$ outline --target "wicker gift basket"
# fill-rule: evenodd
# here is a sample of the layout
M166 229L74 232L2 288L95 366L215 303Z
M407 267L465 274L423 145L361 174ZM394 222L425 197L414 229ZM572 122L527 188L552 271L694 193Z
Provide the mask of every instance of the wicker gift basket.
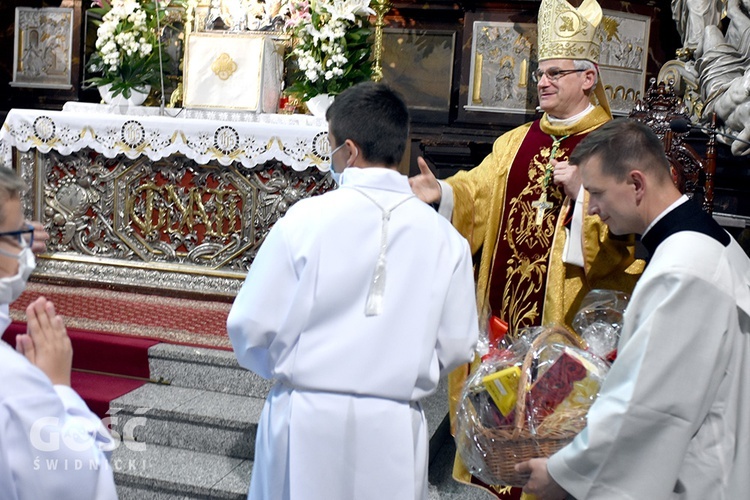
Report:
M586 424L586 414L607 369L607 364L584 356L585 343L565 328L555 326L537 329L533 338L521 339L527 345L504 350L501 355L482 363L469 378L463 392L457 415L456 441L459 454L470 472L485 483L521 487L529 477L517 473L514 468L517 463L538 457L548 457L569 443ZM554 405L533 396L535 386L546 371L552 373L551 366L561 359L562 354L581 361L580 366L585 366L585 378L578 376L576 390L579 394L566 393L564 402L559 394ZM504 413L498 410L502 405L498 405L486 385L486 380L504 371L517 374L517 385L514 379L515 405ZM563 373L563 379L569 380L565 373L566 368L558 364L554 371Z

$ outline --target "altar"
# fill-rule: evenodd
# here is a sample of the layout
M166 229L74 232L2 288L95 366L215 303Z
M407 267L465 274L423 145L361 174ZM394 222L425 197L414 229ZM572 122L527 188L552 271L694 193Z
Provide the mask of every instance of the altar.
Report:
M39 255L35 276L53 282L94 282L115 287L158 290L162 293L231 296L237 293L260 245L273 224L296 201L334 188L327 171L330 151L325 120L306 115L258 114L228 111L133 108L70 102L61 111L11 109L0 132L0 162L16 170L31 188L23 200L26 218L41 221L50 235L46 254Z

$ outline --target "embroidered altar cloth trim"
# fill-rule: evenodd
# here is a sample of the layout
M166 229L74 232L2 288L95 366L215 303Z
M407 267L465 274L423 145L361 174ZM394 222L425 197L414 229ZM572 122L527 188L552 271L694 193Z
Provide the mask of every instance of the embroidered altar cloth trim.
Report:
M33 148L44 154L53 150L67 156L87 147L111 159L122 153L131 160L146 155L152 162L180 153L202 165L214 160L225 167L236 162L249 169L271 160L278 160L299 172L314 166L323 171L328 170L330 149L325 119L301 115L281 115L212 111L182 110L187 117L172 117L182 111L178 109L166 109L167 116L159 115L159 108L139 107L124 107L79 103L67 103L62 111L11 109L0 132L0 160L9 168L12 164L12 148L25 152Z

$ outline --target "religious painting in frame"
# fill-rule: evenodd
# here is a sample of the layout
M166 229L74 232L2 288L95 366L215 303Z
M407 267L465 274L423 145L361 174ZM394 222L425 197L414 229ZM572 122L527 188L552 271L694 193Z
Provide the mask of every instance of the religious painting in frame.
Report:
M478 20L473 23L472 34L469 86L464 110L517 114L533 114L537 104L536 86L531 79L531 74L536 68L537 54L536 50L537 36L536 24L505 21L492 21Z
M72 8L39 8L17 7L15 11L15 31L13 65L13 80L10 86L21 87L71 90L74 12Z
M383 81L399 92L407 102L413 120L420 122L433 122L448 123L450 112L454 54L456 33L450 30L429 30L386 28L383 32L383 52L382 59Z
M504 20L488 20L479 15L470 17L467 13L467 22L471 21L471 36L470 67L466 93L461 96L463 103L463 120L474 112L486 112L507 115L532 115L537 111L538 99L536 86L531 79L531 73L538 67L537 52L537 28L535 23ZM604 36L599 66L601 75L613 114L621 116L628 114L645 90L647 56L651 18L647 16L604 9L602 25Z
M603 10L603 16L602 27L604 31L604 39L602 43L599 65L604 88L614 115L623 116L628 115L645 90L646 80L646 67L647 61L651 18L647 16L610 10Z

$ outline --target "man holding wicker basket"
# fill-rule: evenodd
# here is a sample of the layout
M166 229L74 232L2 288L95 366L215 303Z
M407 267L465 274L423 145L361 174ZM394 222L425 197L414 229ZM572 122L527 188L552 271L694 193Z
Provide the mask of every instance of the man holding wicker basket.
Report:
M577 147L570 159L581 171L583 185L590 195L589 214L598 214L614 234L640 233L651 258L633 293L624 316L617 356L588 414L586 427L571 443L547 459L538 457L516 465L516 472L531 475L523 491L536 495L540 500L575 499L674 499L693 500L746 498L750 489L750 286L750 260L735 240L693 202L682 196L672 182L661 140L644 124L620 118L589 134Z

